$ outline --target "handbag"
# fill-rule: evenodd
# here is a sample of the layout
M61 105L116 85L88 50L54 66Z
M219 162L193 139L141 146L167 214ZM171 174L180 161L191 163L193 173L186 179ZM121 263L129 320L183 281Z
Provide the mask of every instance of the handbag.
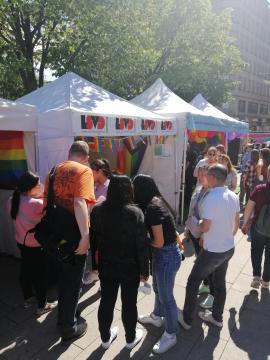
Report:
M71 262L75 255L74 252L78 245L81 238L81 234L74 214L59 205L55 203L53 185L56 168L55 166L50 172L49 176L48 199L47 205L45 209L46 213L38 224L28 232L33 232L36 239L40 244L44 248L54 257L63 262Z

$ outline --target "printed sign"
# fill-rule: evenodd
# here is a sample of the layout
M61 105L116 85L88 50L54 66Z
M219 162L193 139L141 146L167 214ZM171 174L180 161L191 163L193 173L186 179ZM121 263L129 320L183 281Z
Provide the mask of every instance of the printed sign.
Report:
M173 125L172 121L168 120L164 120L166 121L162 121L161 124L161 130L167 131L165 130L171 130L173 129Z
M81 129L84 130L92 130L95 132L106 132L106 118L102 116L85 115L81 115Z
M115 130L118 132L128 132L133 133L135 130L135 120L130 118L117 117L116 119L115 117Z
M142 120L141 121L141 129L140 129L143 134L156 133L157 127L157 122L154 120L144 119Z

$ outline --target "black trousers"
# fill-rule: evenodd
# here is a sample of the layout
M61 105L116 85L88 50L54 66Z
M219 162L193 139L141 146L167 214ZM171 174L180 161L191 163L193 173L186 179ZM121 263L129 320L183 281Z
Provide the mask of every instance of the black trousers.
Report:
M101 277L100 281L101 287L101 299L98 314L99 329L101 336L102 342L107 342L110 338L110 330L113 319L113 314L118 292L119 286L121 289L122 311L122 321L125 329L126 341L128 343L133 342L135 338L137 318L137 299L139 283L139 277L135 279L131 280L120 280L108 278Z
M269 282L270 280L270 236L266 237L256 232L253 225L251 228L251 258L253 270L253 276L261 277L262 269L262 264L263 252L265 256L263 268L263 272L262 277L264 281Z
M58 299L58 325L60 332L62 336L72 336L77 330L77 321L76 314L82 283L82 279L85 267L86 255L77 255L74 257L74 261L66 263L64 262L59 262L59 276Z
M21 254L21 262L20 283L22 290L25 301L26 300L33 296L33 292L35 293L37 300L38 306L39 308L44 307L46 303L47 284L48 262L47 255L45 250L39 247L29 247L19 244L18 244Z
M189 276L186 288L186 295L183 313L186 323L191 324L194 318L196 309L197 295L201 281L214 272L214 300L212 312L213 318L217 321L221 322L223 317L223 313L226 297L226 283L225 279L229 261L234 253L234 248L223 253L214 253L202 249L196 259L192 270Z

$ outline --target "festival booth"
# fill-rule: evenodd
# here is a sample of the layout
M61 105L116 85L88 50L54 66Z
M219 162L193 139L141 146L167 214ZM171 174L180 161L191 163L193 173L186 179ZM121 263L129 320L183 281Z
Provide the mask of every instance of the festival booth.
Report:
M261 144L269 144L270 142L270 132L250 132L249 135L249 141L254 143Z
M175 121L161 116L134 105L123 99L95 85L73 73L68 73L51 83L17 100L19 101L36 105L38 109L38 132L39 166L40 175L43 180L53 166L67 158L69 149L74 139L82 139L88 142L92 151L91 154L92 160L97 157L104 157L108 159L113 169L131 176L135 175L142 164L149 162L149 158L146 154L163 159L168 161L156 162L147 167L147 173L153 176L159 185L163 195L175 211L176 209L175 193L177 189L174 176L175 159L176 155L175 146L175 136L176 132ZM166 171L164 171L164 163L166 163ZM166 186L169 180L170 186Z
M7 208L7 202L17 184L17 180L27 169L34 172L37 170L36 163L36 158L35 135L37 128L37 112L35 107L30 105L20 104L11 101L0 99L0 220L0 253L10 254L8 255L20 256L14 239L12 223Z
M130 101L134 104L141 106L146 109L171 118L176 120L177 135L176 139L177 157L175 167L175 174L177 182L178 195L178 199L181 192L182 197L181 222L183 221L184 211L184 195L185 173L186 147L188 139L192 141L203 142L202 135L204 138L209 136L214 137L216 142L225 144L225 137L223 134L230 129L226 120L205 113L186 102L170 90L160 78L155 83L142 93ZM147 172L147 165L152 164L145 162L140 169L141 172ZM168 188L170 185L168 182Z
M248 134L249 128L247 123L237 120L229 116L218 109L211 104L200 94L199 94L189 103L203 112L205 115L214 117L222 120L226 128L222 133L218 133L217 135L225 144L227 148L229 156L230 156L233 163L237 164L240 144L240 139L242 139ZM191 135L196 142L195 136L200 141L205 141L205 137L211 138L214 134L202 134L199 132L191 134ZM213 139L211 144L216 145L217 139Z

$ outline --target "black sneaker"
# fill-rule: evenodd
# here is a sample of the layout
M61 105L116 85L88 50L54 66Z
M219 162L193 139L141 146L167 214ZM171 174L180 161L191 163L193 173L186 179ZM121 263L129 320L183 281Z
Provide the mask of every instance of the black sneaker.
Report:
M66 344L74 341L80 338L85 335L87 331L87 327L88 327L86 322L83 322L77 325L77 329L75 333L69 336L63 336L61 340L61 344L66 345Z

